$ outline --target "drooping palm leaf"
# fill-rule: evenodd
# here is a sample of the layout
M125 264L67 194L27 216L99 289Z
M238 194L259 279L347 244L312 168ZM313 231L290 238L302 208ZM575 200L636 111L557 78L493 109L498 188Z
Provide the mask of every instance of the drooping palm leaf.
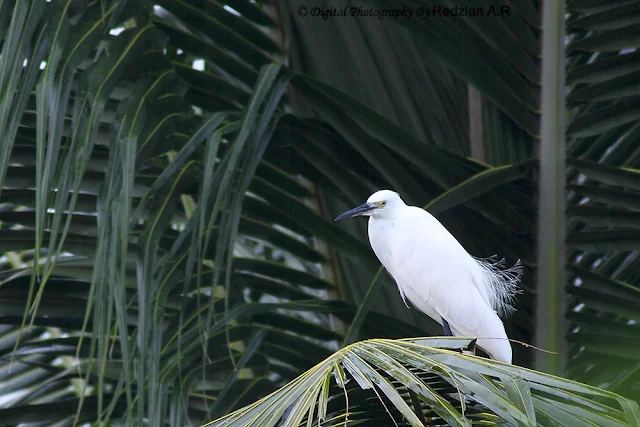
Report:
M458 351L473 349L474 341L462 338L436 338L399 340L367 340L345 347L282 388L257 402L212 422L207 426L227 426L244 425L267 426L279 425L292 426L361 424L370 425L405 425L420 426L435 425L468 426L480 421L492 425L533 426L580 425L637 425L640 415L637 403L608 392L593 387L525 369L462 354ZM384 406L384 411L376 412L371 407Z
M567 83L572 87L566 99L573 115L568 127L568 175L570 187L568 207L569 226L567 236L570 283L568 290L571 295L569 319L574 324L569 339L574 349L568 371L571 377L638 399L640 392L634 384L640 379L638 360L625 351L635 341L634 332L640 331L636 324L634 310L629 311L626 306L640 290L637 228L632 218L639 212L636 206L624 202L625 198L638 198L638 179L637 120L640 116L630 107L639 98L633 88L635 79L634 70L640 63L637 53L627 49L636 46L624 33L633 29L640 13L635 5L608 5L599 8L582 2L568 2L568 10L572 13L566 25L573 36L568 48L568 64ZM619 292L624 292L624 302L611 305L611 297ZM609 333L603 333L602 325L608 325Z

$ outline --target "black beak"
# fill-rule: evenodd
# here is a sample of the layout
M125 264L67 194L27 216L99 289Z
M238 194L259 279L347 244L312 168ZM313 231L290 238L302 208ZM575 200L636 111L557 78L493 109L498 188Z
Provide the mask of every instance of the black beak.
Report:
M367 203L363 204L346 212L338 216L334 221L339 221L346 218L350 218L355 216L362 215L365 213L369 212L376 208L377 206Z

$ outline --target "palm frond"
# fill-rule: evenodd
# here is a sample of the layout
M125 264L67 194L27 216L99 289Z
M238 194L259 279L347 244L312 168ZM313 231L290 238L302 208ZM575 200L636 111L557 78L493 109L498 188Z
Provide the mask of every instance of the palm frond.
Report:
M255 403L207 424L213 426L254 425L258 426L349 425L406 425L419 426L436 425L469 426L473 423L526 426L581 425L635 425L640 415L637 403L608 392L593 387L518 367L463 354L462 350L473 350L475 341L463 338L441 338L436 337L399 340L369 340L356 343L342 349L284 387Z

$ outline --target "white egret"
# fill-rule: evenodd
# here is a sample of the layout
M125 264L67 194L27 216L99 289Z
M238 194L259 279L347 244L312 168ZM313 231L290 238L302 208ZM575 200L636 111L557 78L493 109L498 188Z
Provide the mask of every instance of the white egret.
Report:
M445 335L476 337L478 346L494 359L510 364L512 360L512 350L499 315L514 311L511 304L518 290L517 284L523 270L519 261L510 269L502 269L503 261L496 262L496 258L481 259L471 256L448 230L432 215L420 207L407 206L397 193L389 190L381 190L370 196L366 203L338 216L335 221L356 216L369 216L368 235L374 253L396 282L405 304L407 299L417 308L442 325Z

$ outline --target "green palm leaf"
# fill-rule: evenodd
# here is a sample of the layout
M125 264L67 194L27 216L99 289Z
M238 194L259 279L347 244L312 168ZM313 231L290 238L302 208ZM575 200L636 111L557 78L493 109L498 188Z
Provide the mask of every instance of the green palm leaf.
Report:
M462 338L424 338L401 340L367 340L347 346L311 369L286 386L255 403L207 424L207 426L252 425L258 426L333 425L348 423L369 424L374 421L359 411L375 404L384 405L388 420L376 419L377 425L391 425L406 422L412 426L435 425L467 426L481 420L491 421L492 425L544 426L563 421L569 425L634 425L640 413L636 403L609 392L556 377L459 353L459 351L473 349L474 341ZM339 401L338 406L331 405L332 400ZM411 395L417 395L418 401L412 400Z

